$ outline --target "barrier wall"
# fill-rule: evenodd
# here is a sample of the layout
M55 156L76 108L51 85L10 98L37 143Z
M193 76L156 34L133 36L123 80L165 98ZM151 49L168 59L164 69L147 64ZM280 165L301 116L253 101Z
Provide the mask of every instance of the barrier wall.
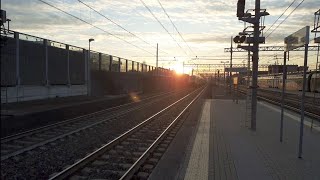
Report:
M85 59L84 50L80 48L70 46L69 49L69 68L70 84L74 85L78 85L85 84Z
M177 83L172 71L162 68L157 69L153 66L98 52L85 50L86 49L21 33L13 31L6 31L1 28L1 103L15 102L56 97L74 96L81 95L102 96L112 94L121 94L133 92L150 92L168 90L174 88L173 84Z
M43 99L55 97L75 96L88 94L88 90L86 82L86 62L85 58L86 54L84 49L77 47L25 34L12 31L5 31L1 28L1 103L25 101L39 99Z
M1 41L5 43L2 47L1 45L1 87L2 85L7 86L14 86L16 83L16 42L12 35L8 35L10 36L4 41Z
M92 92L92 96L114 95L121 94L126 94L132 92L141 92L143 91L142 86L142 74L138 73L131 72L125 73L116 72L104 71L91 71L92 82L91 85Z

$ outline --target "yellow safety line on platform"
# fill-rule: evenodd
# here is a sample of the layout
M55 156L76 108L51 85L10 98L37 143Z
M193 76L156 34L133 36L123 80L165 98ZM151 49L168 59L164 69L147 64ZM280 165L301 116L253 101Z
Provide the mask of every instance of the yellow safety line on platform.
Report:
M193 146L190 159L188 165L187 170L185 176L185 180L207 180L208 178L209 155L209 145L210 123L210 112L211 100L206 100L202 110L202 113L195 140Z

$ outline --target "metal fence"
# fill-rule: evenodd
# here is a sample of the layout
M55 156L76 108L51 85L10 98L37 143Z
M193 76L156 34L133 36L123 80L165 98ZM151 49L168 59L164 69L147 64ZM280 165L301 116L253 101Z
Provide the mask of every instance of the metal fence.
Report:
M8 86L14 86L16 83L17 78L16 77L16 68L17 64L16 63L16 42L14 38L13 34L9 34L8 37L5 37L1 36L1 41L3 44L1 47L1 85Z
M70 45L14 31L6 31L6 34L2 28L1 30L1 86L34 85L77 85L86 84L88 76L88 66L90 67L90 71L94 70L99 71L126 72L141 72L159 76L172 76L172 71L162 68L158 68L158 73L155 67L106 54L99 52L91 51L89 63L87 61L87 50L83 48Z

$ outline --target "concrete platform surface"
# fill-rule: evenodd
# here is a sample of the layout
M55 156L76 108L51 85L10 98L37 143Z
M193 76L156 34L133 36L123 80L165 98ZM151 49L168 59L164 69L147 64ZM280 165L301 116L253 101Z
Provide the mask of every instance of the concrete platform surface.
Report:
M220 180L224 179L229 180L235 179L248 180L267 180L271 179L298 180L320 180L320 130L318 126L311 131L307 123L305 126L302 159L297 158L299 131L299 115L291 112L285 113L284 126L284 141L280 144L279 137L280 114L277 107L263 102L258 102L257 123L257 129L254 133L246 127L245 101L240 99L238 105L231 100L223 99L213 99L205 102L199 124L197 128L197 132L189 159L184 179L215 179Z

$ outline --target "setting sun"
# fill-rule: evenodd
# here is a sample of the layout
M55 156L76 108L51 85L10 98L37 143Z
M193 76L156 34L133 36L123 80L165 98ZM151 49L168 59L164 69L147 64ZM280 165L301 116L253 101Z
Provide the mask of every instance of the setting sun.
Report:
M174 64L176 65L172 65L172 69L177 73L175 74L191 74L192 70L192 68L188 67L184 67L184 69L182 64Z
M183 74L183 66L180 64L176 64L172 67L174 71L178 74Z

